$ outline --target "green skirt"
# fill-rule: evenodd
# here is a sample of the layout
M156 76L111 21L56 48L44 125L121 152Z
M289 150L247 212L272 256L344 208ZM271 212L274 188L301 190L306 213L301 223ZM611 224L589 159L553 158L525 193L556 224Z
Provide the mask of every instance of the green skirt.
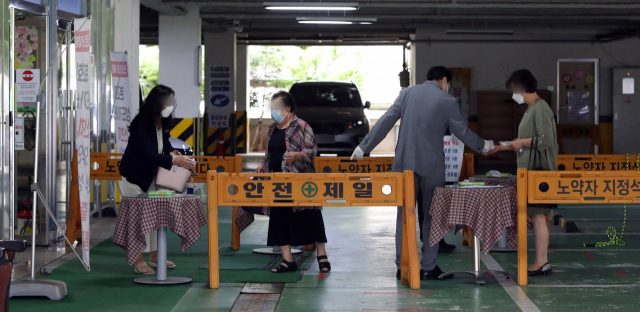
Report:
M527 216L544 215L551 217L553 217L553 215L554 209L551 209L533 206L528 206L527 209Z

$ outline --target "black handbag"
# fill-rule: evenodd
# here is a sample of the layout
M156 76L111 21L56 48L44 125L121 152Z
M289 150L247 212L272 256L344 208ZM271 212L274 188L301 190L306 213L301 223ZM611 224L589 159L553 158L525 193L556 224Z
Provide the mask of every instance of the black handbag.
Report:
M538 150L539 136L536 136L531 139L531 144L529 162L533 153L533 170L538 171L550 171L542 166L542 156L540 151ZM543 208L548 209L555 209L559 206L556 204L528 204L529 207ZM538 165L537 159L540 158L540 164ZM532 152L535 150L535 153ZM546 156L546 149L545 154Z

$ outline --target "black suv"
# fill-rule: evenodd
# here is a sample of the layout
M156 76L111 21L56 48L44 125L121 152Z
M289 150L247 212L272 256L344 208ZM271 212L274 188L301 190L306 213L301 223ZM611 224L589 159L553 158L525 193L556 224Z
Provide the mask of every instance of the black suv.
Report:
M363 104L357 87L354 83L340 82L295 82L289 91L294 98L297 106L296 115L308 123L313 129L318 147L318 154L338 154L338 156L350 156L354 150L369 132L369 122L363 110L371 106L368 101Z

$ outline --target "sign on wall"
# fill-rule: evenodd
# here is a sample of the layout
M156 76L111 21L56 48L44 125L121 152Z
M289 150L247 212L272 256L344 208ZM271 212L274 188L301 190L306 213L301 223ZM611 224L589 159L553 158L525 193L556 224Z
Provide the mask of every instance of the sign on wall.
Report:
M559 124L568 125L597 125L599 120L598 111L599 73L599 59L559 59L557 66L557 101L558 105L557 112Z
M16 102L37 102L37 95L39 87L40 81L40 69L16 69Z
M94 77L90 73L90 68L92 61L92 56L90 51L91 39L91 22L90 18L82 18L74 20L75 44L77 99L76 97L77 108L76 117L78 164L79 193L81 217L82 237L82 249L83 261L89 269L90 227L89 217L90 195L90 135L91 131L90 114L90 110L92 105L91 88Z
M209 68L209 85L207 86L209 89L209 97L207 105L207 111L209 115L220 115L224 114L227 115L235 112L235 104L233 100L233 83L232 81L233 77L232 73L233 67L220 65L214 65ZM210 118L209 123L209 127L216 127L214 120Z
M470 88L471 72L471 68L451 68L453 74L453 78L451 82L451 88L448 93L452 95L456 98L462 117L467 121L469 117L470 97Z
M109 51L112 77L112 87L113 101L112 116L114 121L116 134L117 153L124 153L128 143L129 136L129 132L128 128L132 120L132 113L130 87L130 81L128 71L128 56L126 52L119 52Z

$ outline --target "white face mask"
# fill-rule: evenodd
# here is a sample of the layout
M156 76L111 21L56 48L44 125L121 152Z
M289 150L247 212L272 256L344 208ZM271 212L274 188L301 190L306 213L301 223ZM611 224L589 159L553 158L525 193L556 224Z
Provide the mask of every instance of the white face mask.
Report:
M168 118L170 116L174 109L174 106L169 106L162 110L161 115L164 118Z
M517 93L513 93L512 99L518 103L519 104L524 104L524 97L521 95Z
M443 80L443 84L444 84L446 89L444 91L445 93L449 93L448 92L450 88L448 82L448 81Z

